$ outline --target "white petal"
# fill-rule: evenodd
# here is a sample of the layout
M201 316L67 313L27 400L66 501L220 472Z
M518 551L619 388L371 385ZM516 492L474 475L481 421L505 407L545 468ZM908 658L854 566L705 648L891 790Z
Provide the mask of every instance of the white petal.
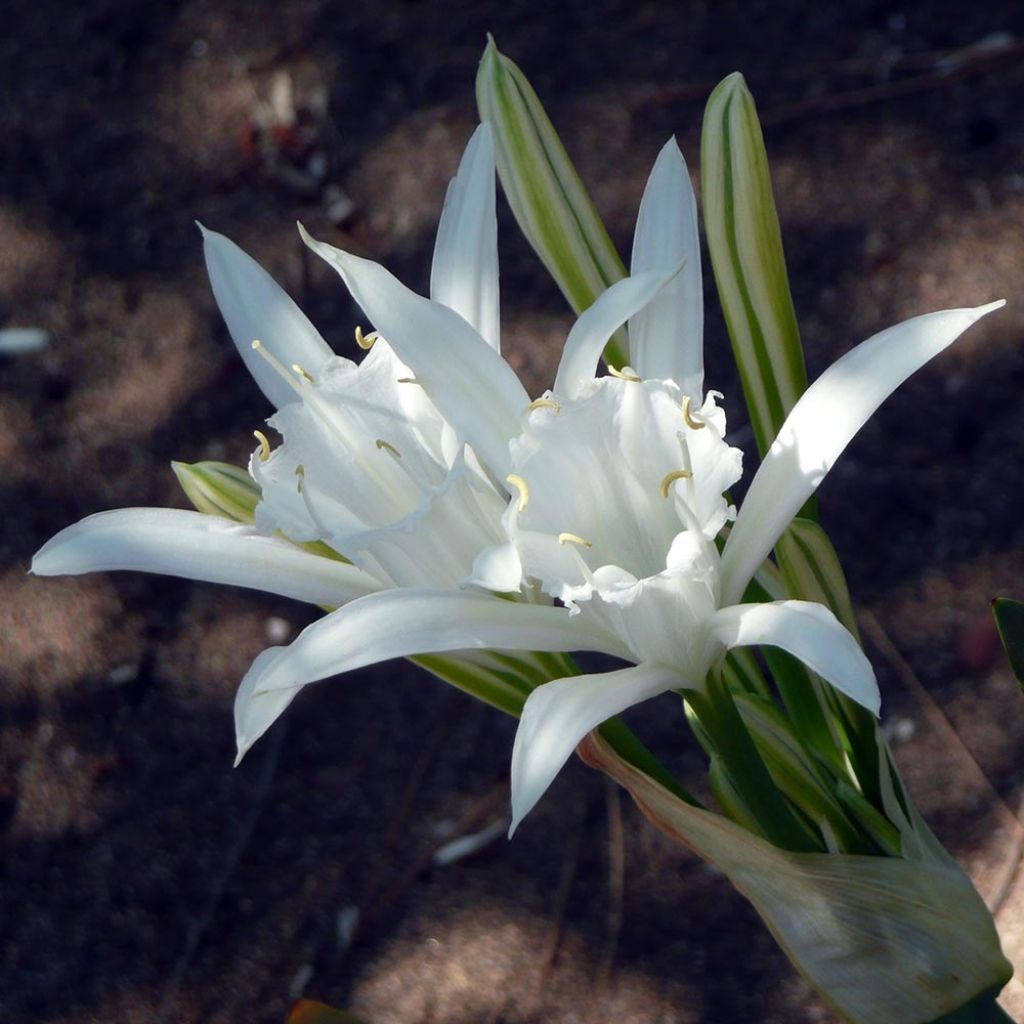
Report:
M511 772L512 823L509 832L510 836L544 793L578 744L590 731L627 708L675 687L687 684L677 672L656 665L639 665L612 672L563 678L542 685L531 692L524 706L513 749Z
M498 265L495 172L493 140L489 124L485 122L476 129L464 153L456 177L450 182L436 237L431 274L431 298L460 314L496 350L500 350Z
M814 602L796 601L781 601L771 603L729 606L715 613L711 623L711 632L715 639L726 647L769 645L779 647L797 658L843 693L877 715L880 707L880 693L871 665L855 639L825 606Z
M530 400L511 367L458 314L407 289L382 266L312 239L299 225L305 242L340 274L353 297L399 357L413 372L441 413L472 446L497 479L504 479L509 470L508 441L519 432L519 416Z
M298 364L316 377L323 361L334 354L325 341L299 308L263 268L225 236L205 229L200 225L208 274L217 303L231 335L251 374L263 392L277 408L298 399L296 393L265 359L252 349L252 341L258 339L275 358L286 367Z
M586 383L594 378L601 353L611 335L628 319L653 299L679 272L681 264L666 270L662 268L620 280L607 289L581 314L568 335L560 362L553 390L558 397L568 399L577 397Z
M953 342L978 319L1005 304L1001 301L975 308L947 310L916 317L873 336L840 358L813 383L795 405L754 477L723 553L723 604L735 603L794 515L817 487L846 446L875 410L911 374Z
M392 658L467 649L491 649L557 651L590 649L623 656L623 646L597 626L588 626L561 608L518 603L470 592L427 589L404 589L380 592L346 606L307 627L254 684L253 693L298 686Z
M522 564L516 547L511 541L503 544L491 546L480 551L473 563L469 578L465 581L467 585L477 586L498 593L519 592L522 582Z
M650 175L640 207L632 251L631 274L635 276L646 271L671 269L686 261L682 271L647 305L631 317L629 324L630 363L644 379L673 379L698 407L703 402L703 297L696 201L685 162L673 137L661 150Z
M251 527L193 511L153 508L133 508L97 513L59 532L34 556L31 571L39 575L75 575L97 571L135 570L255 589L333 608L378 590L380 585L373 577L353 566L306 552L283 540L259 534Z
M300 692L300 688L258 694L253 692L253 682L270 663L279 656L283 648L274 647L261 652L254 661L238 689L234 703L234 715L237 753L234 764L238 766L245 754L276 720Z

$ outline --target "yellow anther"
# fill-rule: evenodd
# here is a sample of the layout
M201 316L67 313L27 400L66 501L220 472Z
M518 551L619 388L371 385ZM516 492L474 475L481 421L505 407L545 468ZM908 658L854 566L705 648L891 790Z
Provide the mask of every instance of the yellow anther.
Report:
M506 482L515 487L519 495L518 511L522 512L527 508L530 496L529 487L525 479L517 474L509 474L506 478Z
M561 409L560 404L552 399L546 398L538 398L530 403L528 407L528 411L532 411L541 408L550 408L554 410L557 415Z
M696 420L690 412L691 398L688 394L682 401L682 415L688 427L694 430L704 428L707 424L702 420Z
M660 492L663 498L668 498L670 489L673 483L679 480L692 478L693 475L691 471L684 469L679 469L666 474L662 480L660 486Z
M296 363L293 363L291 369L299 376L304 379L307 383L312 384L314 383L314 378L300 365Z
M397 383L402 384L412 384L419 385L421 382L417 379L413 377L405 377L397 379Z
M368 351L379 337L379 333L375 330L369 334L364 336L361 326L355 327L355 341L360 348Z
M396 458L401 459L402 457L400 451L391 444L385 440L381 439L377 439L375 443L378 450L386 450Z
M593 547L591 542L575 534L567 532L561 532L558 537L558 542L562 545L571 543L588 549Z
M271 447L268 439L264 433L259 430L254 430L254 436L259 441L260 447L260 453L259 457L261 462L266 462L270 456L271 452Z
M304 472L304 467L300 464L296 466L295 475L297 478L297 492L301 494L303 490Z
M609 364L607 368L610 375L626 381L635 382L642 382L642 378L634 373L624 372Z

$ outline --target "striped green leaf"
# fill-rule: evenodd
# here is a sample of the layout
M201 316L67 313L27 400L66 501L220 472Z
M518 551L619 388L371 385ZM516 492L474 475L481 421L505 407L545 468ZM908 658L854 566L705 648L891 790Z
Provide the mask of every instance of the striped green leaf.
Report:
M522 231L555 280L577 314L590 306L601 292L626 275L626 270L591 200L542 105L523 72L499 50L490 38L475 83L480 120L491 122L498 171L508 202ZM625 329L618 331L606 349L606 359L619 368L628 361Z
M171 465L179 483L188 498L198 511L250 524L254 522L255 510L261 496L260 489L245 469L223 462L207 461L191 464L174 461Z
M742 76L735 72L718 85L707 102L703 127L701 155L701 189L705 230L717 287L759 451L763 456L807 383L802 348L789 286L764 143L754 103Z

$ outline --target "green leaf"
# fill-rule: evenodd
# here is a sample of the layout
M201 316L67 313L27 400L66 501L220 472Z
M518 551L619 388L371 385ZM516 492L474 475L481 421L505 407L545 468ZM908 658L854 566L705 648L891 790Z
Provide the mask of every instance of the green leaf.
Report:
M993 610L997 626L1012 670L1019 683L1024 687L1024 603L1008 598L997 598L993 603Z
M794 661L777 677L784 700L801 733L821 755L833 760L837 756L851 764L859 788L869 801L878 806L881 794L878 772L879 767L877 723L873 715L855 702L835 691L803 666ZM823 528L811 519L796 517L776 546L776 556L787 593L793 598L819 602L830 608L842 624L859 640L859 632L844 573L835 550ZM819 715L834 734L836 747L831 755L822 744L824 738Z
M794 850L814 850L820 848L820 837L810 832L796 815L772 777L738 709L733 695L719 670L715 669L709 674L704 691L686 690L682 694L699 723L706 748L717 756L740 805L756 819L758 831L780 848Z
M212 461L199 462L194 464L172 461L171 465L180 485L188 498L198 511L249 524L254 522L255 510L262 493L246 470L230 464Z
M832 779L827 775L804 747L792 726L771 701L748 694L736 694L736 704L760 754L777 786L792 804L820 829L827 827L834 842L845 852L875 852L874 844L867 843L830 788Z
M968 879L955 865L856 855L788 852L771 845L729 820L678 800L617 756L598 735L591 733L579 749L584 761L618 781L630 792L643 814L671 838L719 868L756 909L797 970L847 1020L856 1024L923 1024L975 1005L988 1010L994 995L1012 975L1012 967L1002 953L992 917ZM964 1023L992 1024L1005 1018L990 1015L961 1018Z
M734 72L716 87L706 105L701 148L701 189L705 230L717 287L759 451L764 455L789 412L806 387L806 370L790 291L764 144L754 102L741 75Z
M475 81L480 120L490 122L494 138L498 173L507 199L521 230L554 278L575 312L580 313L592 304L598 295L627 273L590 198L541 103L522 71L499 51L490 37ZM620 369L628 360L625 330L618 331L604 351L607 361Z

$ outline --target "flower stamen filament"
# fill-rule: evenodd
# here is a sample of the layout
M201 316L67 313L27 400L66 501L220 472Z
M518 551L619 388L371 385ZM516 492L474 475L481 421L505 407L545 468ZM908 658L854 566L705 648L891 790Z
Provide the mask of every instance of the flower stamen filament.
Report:
M264 433L259 430L253 431L254 436L258 441L260 445L260 451L259 458L261 462L266 462L269 458L271 454L271 447L268 439Z
M370 350L379 337L379 332L373 331L367 335L364 335L361 326L356 326L354 334L356 343L362 350Z
M558 535L558 541L560 545L571 544L577 545L588 549L593 547L593 543L576 534L568 532L563 532Z
M696 419L691 412L691 397L687 394L682 401L682 416L688 427L695 430L704 428L707 424L702 420Z
M554 410L555 414L561 413L561 405L552 399L548 398L538 398L530 403L527 408L529 412L542 408L549 408Z
M517 511L521 513L527 508L530 497L530 492L529 487L525 479L521 476L517 474L509 474L506 478L506 482L512 485L518 493L519 497Z
M679 469L667 473L663 478L660 484L660 492L662 497L666 499L669 497L670 489L677 480L691 479L693 475L692 471L685 469Z
M643 379L638 375L632 372L630 367L624 367L621 371L610 364L607 367L609 374L619 379L631 382L641 383Z
M402 455L396 447L385 440L379 438L374 442L378 450L385 450L397 459L401 459Z

